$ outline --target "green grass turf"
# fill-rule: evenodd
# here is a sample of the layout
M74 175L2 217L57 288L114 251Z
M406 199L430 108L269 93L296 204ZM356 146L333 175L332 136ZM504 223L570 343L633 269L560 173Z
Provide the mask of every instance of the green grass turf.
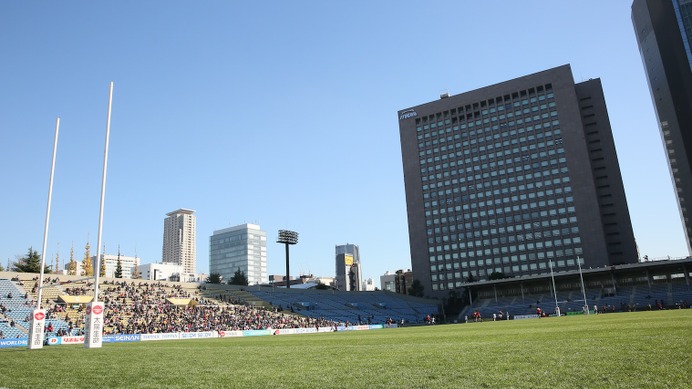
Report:
M47 347L41 350L0 349L0 388L88 388L92 387L131 388L202 388L225 387L252 388L382 388L386 387L403 388L579 388L692 388L692 310L679 310L598 315L403 328L382 330L279 336L105 344L99 349L85 349L80 345Z

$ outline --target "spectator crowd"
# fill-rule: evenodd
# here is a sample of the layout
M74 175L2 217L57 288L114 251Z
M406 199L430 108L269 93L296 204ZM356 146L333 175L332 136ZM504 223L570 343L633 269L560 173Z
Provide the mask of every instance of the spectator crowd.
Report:
M180 285L161 282L147 282L103 281L98 298L105 303L104 320L104 334L131 334L183 332L219 331L327 327L333 327L339 324L322 318L309 318L285 312L274 308L268 309L263 307L246 305L238 301L233 304L205 298L200 295L198 290L192 291L185 289ZM85 319L85 305L56 302L46 305L46 332L58 336L83 334ZM88 283L62 288L62 293L71 296L93 296L93 282ZM31 319L27 315L26 322Z

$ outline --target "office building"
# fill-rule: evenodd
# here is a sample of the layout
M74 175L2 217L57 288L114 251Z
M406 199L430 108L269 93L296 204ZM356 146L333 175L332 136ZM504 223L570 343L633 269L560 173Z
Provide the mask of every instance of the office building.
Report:
M169 263L148 263L150 264L145 264L138 267L140 279L147 280L169 281L180 282L195 282L195 277L186 277L182 266Z
M336 257L336 289L344 291L360 291L362 287L362 278L361 263L359 253L359 246L352 244L346 244L344 245L338 245L335 247Z
M376 287L372 278L367 278L369 279L364 280L362 284L361 291L375 291L376 289Z
M195 210L185 209L179 209L169 213L164 221L164 228L162 262L166 264L178 265L182 267L184 273L194 276L196 271L196 218L194 214Z
M380 276L380 283L382 290L390 291L401 294L409 294L408 289L413 282L413 272L409 269L405 270L401 269L391 274L388 270L384 275Z
M105 277L115 278L118 260L120 260L122 273L121 278L125 278L130 279L137 270L137 268L140 264L140 258L121 255L106 254L102 254L102 259L105 265ZM92 256L92 263L96 265L96 256Z
M265 231L261 230L259 225L249 224L243 224L233 227L214 231L210 239L209 269L210 273L219 273L223 278L224 282L230 281L238 270L242 271L247 278L249 285L268 283L266 247L267 243L267 235Z
M412 285L414 276L412 271L408 269L406 270L401 269L397 271L396 270L395 291L396 293L405 294L409 294L409 289Z
M385 274L380 276L380 286L381 290L386 291L395 292L396 284L396 279L397 275L386 270Z
M552 266L556 272L576 269L579 256L587 267L600 267L614 264L638 262L637 251L600 79L575 84L569 64L454 96L445 94L435 101L398 111L409 230L413 277L421 282L424 294L442 296L468 282L506 277L548 274Z
M669 168L687 241L688 250L692 255L692 158L690 154L692 150L692 52L690 48L692 41L692 0L634 0L632 7L632 18L638 43L658 121L659 128L669 164Z

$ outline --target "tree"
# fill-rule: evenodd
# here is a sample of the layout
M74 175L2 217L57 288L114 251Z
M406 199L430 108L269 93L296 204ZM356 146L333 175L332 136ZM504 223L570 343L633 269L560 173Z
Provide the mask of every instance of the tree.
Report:
M490 274L488 279L491 280L497 280L507 278L502 272L497 272L495 271Z
M70 260L68 264L67 274L70 275L76 275L77 273L77 264L75 260L74 259L74 248L72 245L70 252Z
M408 294L412 296L421 297L423 297L423 292L424 288L419 280L418 281L417 279L413 281L411 285L408 289Z
M105 277L106 273L105 256L106 248L104 243L102 250L102 253L99 258L98 265L99 263L99 276L101 277Z
M0 264L0 272L4 271L4 269L1 263Z
M41 262L40 255L31 246L28 250L27 256L19 258L14 264L13 271L21 272L36 273L40 273L41 266ZM50 266L46 265L44 268L44 273L50 273Z
M239 267L238 269L234 274L234 275L229 282L230 285L242 285L247 286L248 284L248 280L244 272L242 272Z
M116 267L114 275L115 278L122 278L122 263L120 258L120 254L119 253L117 260Z
M222 278L220 274L218 273L210 273L210 274L205 281L206 283L215 284L220 284L222 280Z
M99 275L100 277L104 277L106 274L106 267L104 258L104 254L101 255L101 260L99 261L100 265L100 270Z
M118 252L117 257L116 268L114 273L114 277L117 278L122 278L122 267L121 256L120 247L118 244Z
M139 265L138 267L137 265L132 268L132 270L131 279L140 279Z
M91 258L90 251L90 245L87 241L87 243L85 247L85 255L81 266L82 268L81 275L86 276L93 276L94 274L94 269Z

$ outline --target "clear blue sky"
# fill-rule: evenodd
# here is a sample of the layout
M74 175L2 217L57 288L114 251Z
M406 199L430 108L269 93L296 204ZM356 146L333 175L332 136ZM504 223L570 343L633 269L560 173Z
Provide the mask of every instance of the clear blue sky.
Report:
M257 223L268 232L268 273L284 273L284 248L275 243L278 228L298 230L301 242L291 248L292 274L334 275L334 245L348 243L360 245L364 277L378 278L384 271L410 267L406 211L396 110L437 99L441 91L456 94L570 62L576 81L602 78L635 233L641 255L684 257L687 252L657 123L630 19L631 1L468 1L232 2L228 1L0 2L0 201L3 205L0 257L4 266L31 246L41 251L55 118L61 117L61 124L47 255L67 260L71 243L79 260L88 238L95 254L109 81L115 83L103 235L107 253L115 253L119 244L124 255L139 255L145 263L160 261L164 216L177 208L196 209L198 271L208 271L208 239L214 230L248 222Z

